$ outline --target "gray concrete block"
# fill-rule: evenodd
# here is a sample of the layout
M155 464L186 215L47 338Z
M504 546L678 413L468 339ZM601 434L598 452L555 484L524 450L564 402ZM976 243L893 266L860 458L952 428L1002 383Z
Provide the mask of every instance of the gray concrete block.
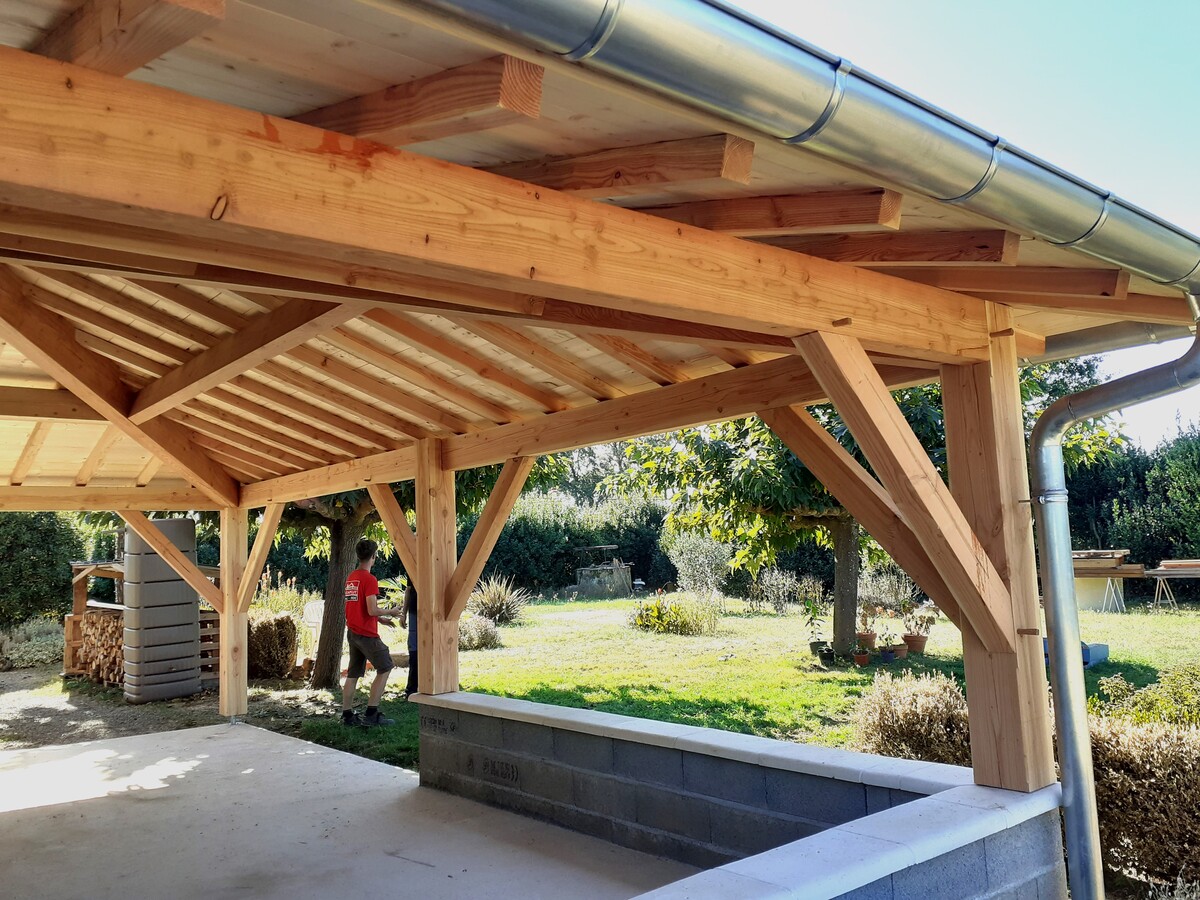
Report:
M960 900L985 896L988 891L987 865L982 842L975 842L923 863L892 873L893 894L896 900Z
M199 622L199 608L196 602L175 605L146 607L142 608L135 607L127 608L124 612L124 627L132 629L155 628L182 625Z
M738 857L704 843L689 840L651 828L620 822L613 822L613 843L656 856L672 859L701 868L714 868L735 861Z
M766 807L766 772L762 767L738 761L723 759L703 754L683 752L683 788L690 792L761 808Z
M871 785L865 785L866 814L869 815L892 808L891 791L887 788Z
M501 745L504 749L530 756L550 759L554 758L553 731L549 726L507 719L501 719Z
M180 518L154 520L154 524L173 545L181 550L194 552L196 548L196 523L194 519L184 517ZM125 554L150 554L155 551L131 529L127 529L125 535Z
M888 876L839 896L833 900L893 900L896 896L893 889L892 877Z
M766 774L767 807L771 810L831 825L842 824L865 816L867 812L865 785L841 781L836 779L780 770L768 770Z
M176 643L142 647L136 647L126 644L123 651L124 661L140 663L182 658L186 656L199 656L199 641L198 637L193 640Z
M132 629L128 627L124 629L124 646L138 648L180 643L199 640L199 625L197 621L192 624L155 628Z
M1059 864L1050 871L1039 876L1037 880L1037 897L1041 900L1066 900L1068 893L1067 875L1064 865Z
M818 831L816 827L808 825L803 826L796 820L748 808L737 808L723 804L714 803L709 807L710 823L710 843L741 855L753 855L791 842Z
M922 799L928 795L916 793L895 789L889 789L891 807L894 807L917 800Z
M682 754L679 750L621 740L616 740L614 744L614 773L642 782L662 785L681 789L683 784Z
M179 576L171 566L162 558L154 554L127 554L123 562L126 582L136 582L143 583L176 581L180 580ZM182 554L192 562L197 563L195 550Z
M125 700L130 703L139 703L190 696L200 691L200 678L166 684L145 686L123 692Z
M458 741L422 732L419 737L419 757L421 769L430 768L463 775L467 775L467 758L472 748Z
M599 773L612 773L614 763L614 742L612 738L558 729L553 729L553 743L554 757L562 763L577 768Z
M521 789L527 793L558 803L569 804L574 802L573 770L542 759L519 759L516 764L520 767L519 780Z
M198 604L198 594L181 580L144 583L126 581L123 593L124 602L127 609L182 605L186 603Z
M459 711L433 707L422 707L419 717L419 726L421 733L440 736L453 736L458 737Z
M634 784L630 782L576 770L573 774L573 802L578 807L607 817L632 822L636 821L636 789Z
M711 828L709 802L701 798L639 783L635 786L636 808L636 821L646 827L704 842L710 842Z
M501 721L498 717L478 715L460 711L458 722L458 739L465 742L485 747L501 747Z
M1063 857L1058 811L1053 811L988 837L984 841L989 886L993 889L1007 888L1030 878L1032 874L1045 872L1062 863Z
M194 665L189 669L153 674L136 675L125 672L124 686L127 691L132 691L137 688L183 681L191 681L199 678L199 665Z

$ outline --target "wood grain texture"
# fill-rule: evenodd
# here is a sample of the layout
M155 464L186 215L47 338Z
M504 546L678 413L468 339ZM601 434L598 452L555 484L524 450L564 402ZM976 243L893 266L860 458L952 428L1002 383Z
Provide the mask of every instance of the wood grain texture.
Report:
M900 232L888 234L850 234L821 237L771 239L772 245L788 248L824 259L865 267L928 266L934 262L945 266L1016 265L1019 246L1019 234L1005 231L942 231L938 232Z
M418 566L418 555L417 539L389 484L383 483L369 483L366 487L408 577L413 583Z
M988 292L994 293L1122 299L1127 296L1130 277L1129 272L1113 269L1020 266L1016 267L959 267L937 268L913 267L893 270L889 273L911 280L947 289L971 293Z
M774 237L791 235L897 231L900 226L902 196L898 192L882 189L846 191L824 191L800 194L723 199L641 209L641 211L686 224L741 237Z
M36 462L37 457L49 438L52 426L50 422L42 421L36 421L27 438L9 476L9 485L15 487L21 486L30 473Z
M237 508L222 508L220 515L220 571L222 606L217 609L220 615L219 665L219 713L225 716L245 715L248 708L248 614L239 606L239 591L248 565L248 522L246 510Z
M263 515L243 572L238 583L236 610L241 613L247 613L253 600L277 532L285 504L268 504L264 509Z
M216 504L205 494L190 487L126 487L90 486L86 487L0 486L0 511L82 511L128 509L144 511L179 511L216 509Z
M110 425L104 430L91 451L80 467L75 477L75 485L81 487L88 485L105 461L111 448L123 435L121 431L114 426Z
M163 533L154 522L150 520L141 512L129 508L116 510L128 527L150 546L159 557L168 564L173 571L215 609L219 612L225 607L221 590L201 572L197 565L185 556Z
M416 472L417 559L415 572L408 573L415 580L418 597L418 680L420 692L424 694L440 694L458 691L458 621L447 616L444 600L449 582L457 564L455 487L453 471L443 463L443 442L438 440L418 441L415 452Z
M0 388L0 419L49 420L78 422L99 421L104 418L66 390L4 386Z

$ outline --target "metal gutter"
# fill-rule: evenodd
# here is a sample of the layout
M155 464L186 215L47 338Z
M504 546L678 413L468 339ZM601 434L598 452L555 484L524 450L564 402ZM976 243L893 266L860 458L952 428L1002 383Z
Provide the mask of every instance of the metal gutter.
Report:
M1059 399L1040 416L1031 436L1031 493L1037 530L1058 743L1071 896L1077 900L1104 898L1103 877L1090 740L1073 568L1062 439L1079 422L1200 384L1200 334L1181 358ZM1200 307L1194 295L1188 297L1193 315L1200 323Z
M1071 247L1189 294L1200 293L1200 238L1056 167L740 9L725 0L457 0L409 0L529 46L593 68L829 158L871 173L890 184L967 209L1061 246Z

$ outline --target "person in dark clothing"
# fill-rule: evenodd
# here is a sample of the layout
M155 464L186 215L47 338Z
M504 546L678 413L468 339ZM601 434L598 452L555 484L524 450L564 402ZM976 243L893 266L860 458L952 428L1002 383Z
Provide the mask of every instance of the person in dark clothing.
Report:
M418 668L417 664L418 648L418 636L417 613L418 602L416 589L411 578L405 592L400 618L401 627L408 627L408 641L409 663L407 683L404 694L405 698L418 692Z

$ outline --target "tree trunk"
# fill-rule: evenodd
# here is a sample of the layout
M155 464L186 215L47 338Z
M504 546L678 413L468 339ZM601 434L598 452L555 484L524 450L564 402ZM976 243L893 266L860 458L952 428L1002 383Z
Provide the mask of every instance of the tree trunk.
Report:
M322 624L310 682L310 687L340 689L340 666L345 630L344 588L347 577L357 564L355 546L365 533L365 525L353 520L331 520L328 524L330 535L330 549L329 572L325 592Z
M854 652L856 640L856 621L859 569L858 524L852 518L836 519L830 526L834 541L835 565L833 600L833 648L840 657Z

